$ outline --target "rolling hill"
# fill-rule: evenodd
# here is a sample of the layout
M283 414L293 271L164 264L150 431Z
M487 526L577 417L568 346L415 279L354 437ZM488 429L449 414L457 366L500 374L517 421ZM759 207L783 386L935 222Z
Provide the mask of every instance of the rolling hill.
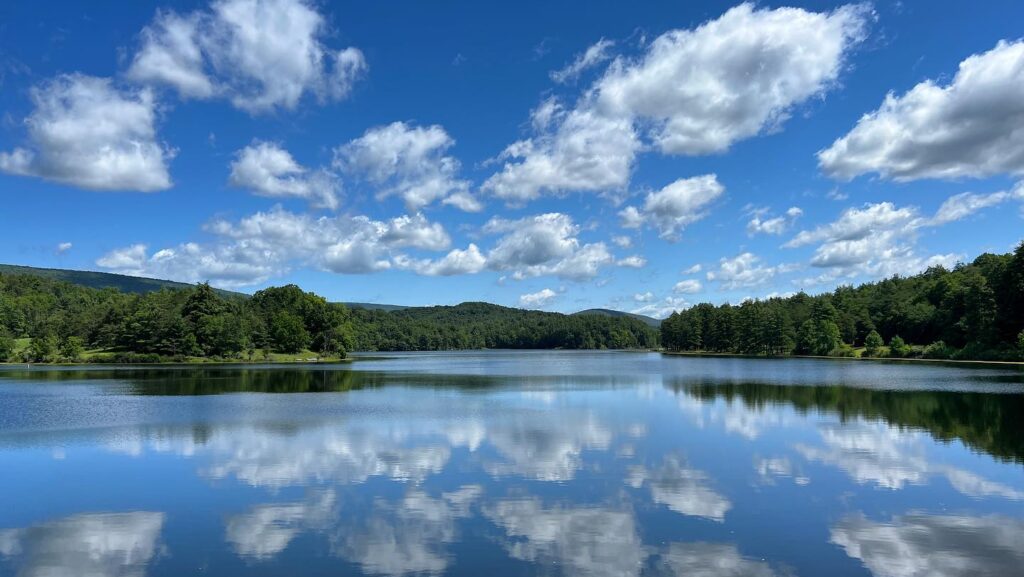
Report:
M114 288L127 293L143 294L165 288L172 289L182 289L192 287L187 283L158 279L139 277L103 272L31 267L27 266L0 264L0 274L23 275L30 275L68 282L73 284L97 289ZM594 308L572 313L576 315L596 315L614 317L628 317L637 319L656 329L662 321L647 316L608 309ZM342 302L346 307L390 312L415 309L428 309L434 307L413 307L390 304L355 302ZM222 296L249 297L245 293L216 289Z

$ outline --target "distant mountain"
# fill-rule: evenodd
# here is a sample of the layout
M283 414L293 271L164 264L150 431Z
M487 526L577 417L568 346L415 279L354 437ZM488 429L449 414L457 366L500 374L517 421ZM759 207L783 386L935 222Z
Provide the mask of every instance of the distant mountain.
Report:
M399 305L356 302L342 302L342 304L349 308L354 308L370 310L393 311L402 310L412 308L407 306Z
M44 268L0 264L0 274L16 274L37 276L71 283L92 288L114 288L127 293L143 294L165 288L172 289L184 289L194 286L186 283L102 272ZM400 305L356 302L342 302L346 307L369 310L377 310L389 312L406 311L411 314L427 316L437 313L442 313L452 307L413 307ZM648 316L607 309L594 308L578 312L574 315L596 315L612 317L627 317L637 319L652 327L660 327L661 321ZM216 289L222 296L234 296L249 297L243 293ZM488 306L503 309L508 308L486 303L462 303L462 305Z
M14 265L0 264L0 274L23 275L29 275L68 282L76 285L99 289L108 288L114 288L127 293L142 294L159 290L164 288L173 289L191 288L190 284L173 281L130 276L103 272L42 268ZM248 296L241 293L217 289L217 292L224 296Z
M595 315L615 317L627 317L637 319L652 327L656 328L660 327L662 321L658 319L644 315L637 314L608 309L594 308L572 313L576 315Z

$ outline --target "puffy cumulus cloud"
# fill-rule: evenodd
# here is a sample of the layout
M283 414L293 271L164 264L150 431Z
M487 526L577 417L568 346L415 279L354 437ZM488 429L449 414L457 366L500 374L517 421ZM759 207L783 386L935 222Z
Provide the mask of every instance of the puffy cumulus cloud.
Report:
M609 113L644 119L653 126L650 137L662 153L696 155L723 152L734 142L782 125L793 106L827 91L836 82L848 51L864 38L871 13L864 5L848 5L827 13L817 13L795 8L757 9L750 2L734 7L718 18L691 30L672 30L656 38L639 61L618 60L597 84L600 108Z
M229 183L233 186L247 189L260 196L275 197L290 197L306 199L315 207L335 210L339 204L338 195L340 183L334 175L325 169L311 171L297 163L289 152L275 143L255 141L236 153L236 158L231 164Z
M403 248L412 248L431 251L443 250L449 246L451 238L440 224L430 222L421 214L400 216L386 221L376 221L364 216L313 217L292 213L278 207L270 211L255 213L236 222L216 220L205 227L216 239L208 244L187 243L148 254L147 246L139 244L111 251L96 261L98 266L124 274L172 279L188 282L208 280L219 286L233 287L255 284L286 271L291 264L298 263L344 274L370 273L392 268L392 251Z
M580 54L570 63L563 68L559 70L551 72L550 76L552 80L558 83L563 83L576 80L583 72L600 64L612 58L610 52L615 45L614 41L603 39L587 48L587 50Z
M73 243L69 242L60 242L56 247L55 252L58 254L63 254L69 252L73 247Z
M831 530L831 541L844 549L849 556L858 559L877 577L949 577L1000 576L1017 574L1024 565L1024 524L1018 519L995 515L976 516L929 515L921 513L911 513L894 517L890 522L871 521L862 514L851 515L840 520Z
M502 170L486 180L482 187L484 191L517 206L546 194L560 194L571 191L605 192L622 190L628 185L636 154L642 146L631 120L605 116L591 108L576 108L548 121L558 124L530 138L512 143L498 157L506 161Z
M612 237L612 241L616 246L627 249L632 247L633 241L631 237L624 235L618 235Z
M799 207L791 207L786 212L784 216L778 216L770 218L763 218L763 214L755 214L753 218L747 223L747 231L749 235L761 234L780 235L790 228L799 217L804 213Z
M725 189L718 181L716 175L710 174L696 177L679 179L657 191L647 194L642 209L631 206L625 208L619 213L625 228L636 228L646 222L657 229L661 238L672 241L678 240L680 232L687 226L706 216L708 206L723 194Z
M475 274L485 269L487 261L475 243L470 243L466 249L454 249L440 259L413 259L401 254L395 258L395 262L398 267L429 276L450 276L464 274Z
M898 207L889 201L848 208L834 221L799 233L782 246L789 248L818 244L810 260L810 265L826 270L821 276L800 281L811 284L861 276L881 277L896 274L911 274L933 265L952 266L962 257L956 254L925 256L919 255L916 246L920 231L925 228L941 226L966 217L984 208L1016 198L1022 198L1021 186L1013 191L984 194L966 193L955 195L947 199L932 217L923 216L918 208L912 206Z
M505 499L483 506L483 513L504 531L507 537L504 546L511 557L544 566L558 565L565 568L566 574L597 577L638 576L646 555L632 512L596 507L544 506L538 498Z
M487 267L497 271L512 270L514 278L518 279L546 275L553 275L572 280L585 280L595 277L601 268L612 264L616 261L603 242L582 244L578 238L579 228L570 216L562 213L548 213L515 220L492 218L482 229L489 234L503 234L489 252L487 258Z
M524 308L533 309L539 309L544 308L551 304L553 300L558 297L558 293L549 288L545 288L537 292L524 294L519 297L519 305Z
M414 211L439 200L462 210L472 212L479 212L483 206L469 191L469 182L458 178L460 164L457 159L445 154L456 143L441 126L413 127L401 121L370 129L361 136L335 150L334 165L348 174L361 179L379 188L377 198L382 199L392 196L400 196L410 211Z
M124 513L90 513L74 515L27 528L0 530L0 555L9 558L19 575L33 576L54 575L81 575L142 576L159 550L158 540L165 518L163 513L139 511Z
M650 489L653 500L657 503L665 505L671 510L685 515L701 517L720 522L724 521L725 514L731 507L731 502L709 486L709 479L704 472L686 466L676 457L666 457L661 466L653 471L640 466L631 467L627 483L634 488L640 488L646 485Z
M686 309L692 305L683 297L669 296L659 300L653 300L639 307L630 310L631 313L648 316L659 319L665 318L676 311Z
M931 79L921 83L902 95L888 94L880 108L863 116L851 131L818 154L819 166L834 178L848 179L867 173L877 173L883 177L901 181L929 178L983 177L1003 173L1024 174L1024 132L1019 129L1024 120L1024 41L1009 42L1001 41L991 51L971 56L961 62L954 78L947 86L941 86Z
M657 565L659 570L656 574L696 577L774 577L776 574L766 562L745 557L741 555L735 545L719 543L696 542L673 543L659 554Z
M692 279L686 279L688 280L683 280L676 283L673 288L673 292L677 294L693 294L698 293L704 289L700 281Z
M110 79L74 74L60 76L31 90L34 109L25 122L29 144L9 152L0 152L0 170L13 174L33 176L86 189L152 192L169 188L172 184L168 171L168 164L175 152L158 141L156 131L157 110L152 93L147 90L123 90L115 86Z
M637 293L632 296L634 301L643 303L652 302L655 298L654 293L649 291L644 293Z
M322 39L327 31L326 22L314 5L304 0L216 0L209 8L182 15L171 11L159 12L153 22L141 31L140 45L128 70L128 77L139 83L170 86L182 97L202 99L221 97L230 100L237 108L253 113L265 113L279 108L294 109L306 93L314 94L321 102L344 99L354 84L367 70L363 53L353 47L337 50L323 46Z
M703 268L701 264L695 264L683 270L683 274L695 274L701 272Z
M777 274L790 270L785 266L768 266L761 264L761 259L752 253L744 252L732 258L723 257L720 261L718 270L706 272L706 276L709 281L718 281L722 287L728 290L744 287L753 287L762 285L773 279Z
M638 59L617 58L568 111L548 102L537 110L544 112L542 123L534 113L535 135L508 146L500 158L506 161L501 170L486 181L482 189L511 203L522 203L542 195L577 191L614 192L625 188L646 136L661 153L695 155L723 152L735 142L781 126L793 107L828 90L835 83L849 50L863 38L871 11L861 6L846 6L824 14L793 8L755 10L752 4L743 4L692 30L672 30L656 38ZM604 55L600 42L576 62L590 65Z
M616 261L616 265L621 267L639 269L647 265L647 259L639 255L631 255Z

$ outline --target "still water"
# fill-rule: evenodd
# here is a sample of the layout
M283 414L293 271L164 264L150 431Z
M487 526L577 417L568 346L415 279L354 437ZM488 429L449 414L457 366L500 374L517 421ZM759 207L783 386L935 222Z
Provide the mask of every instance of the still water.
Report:
M0 575L55 576L313 575L618 576L1024 576L1024 371L1012 368L837 361L662 357L657 354L613 352L468 352L366 356L348 366L0 369Z

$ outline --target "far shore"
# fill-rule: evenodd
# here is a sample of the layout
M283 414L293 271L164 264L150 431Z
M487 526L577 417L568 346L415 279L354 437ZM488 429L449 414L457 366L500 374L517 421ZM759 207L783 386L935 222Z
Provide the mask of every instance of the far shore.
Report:
M754 355L748 355L736 353L724 353L697 351L661 351L662 355L675 356L714 357L749 358L754 359L822 359L840 361L922 362L927 363L956 364L991 365L1000 365L1018 367L1024 367L1024 362L1018 361L965 360L912 358L880 357L848 357L804 355L780 355L776 356Z

